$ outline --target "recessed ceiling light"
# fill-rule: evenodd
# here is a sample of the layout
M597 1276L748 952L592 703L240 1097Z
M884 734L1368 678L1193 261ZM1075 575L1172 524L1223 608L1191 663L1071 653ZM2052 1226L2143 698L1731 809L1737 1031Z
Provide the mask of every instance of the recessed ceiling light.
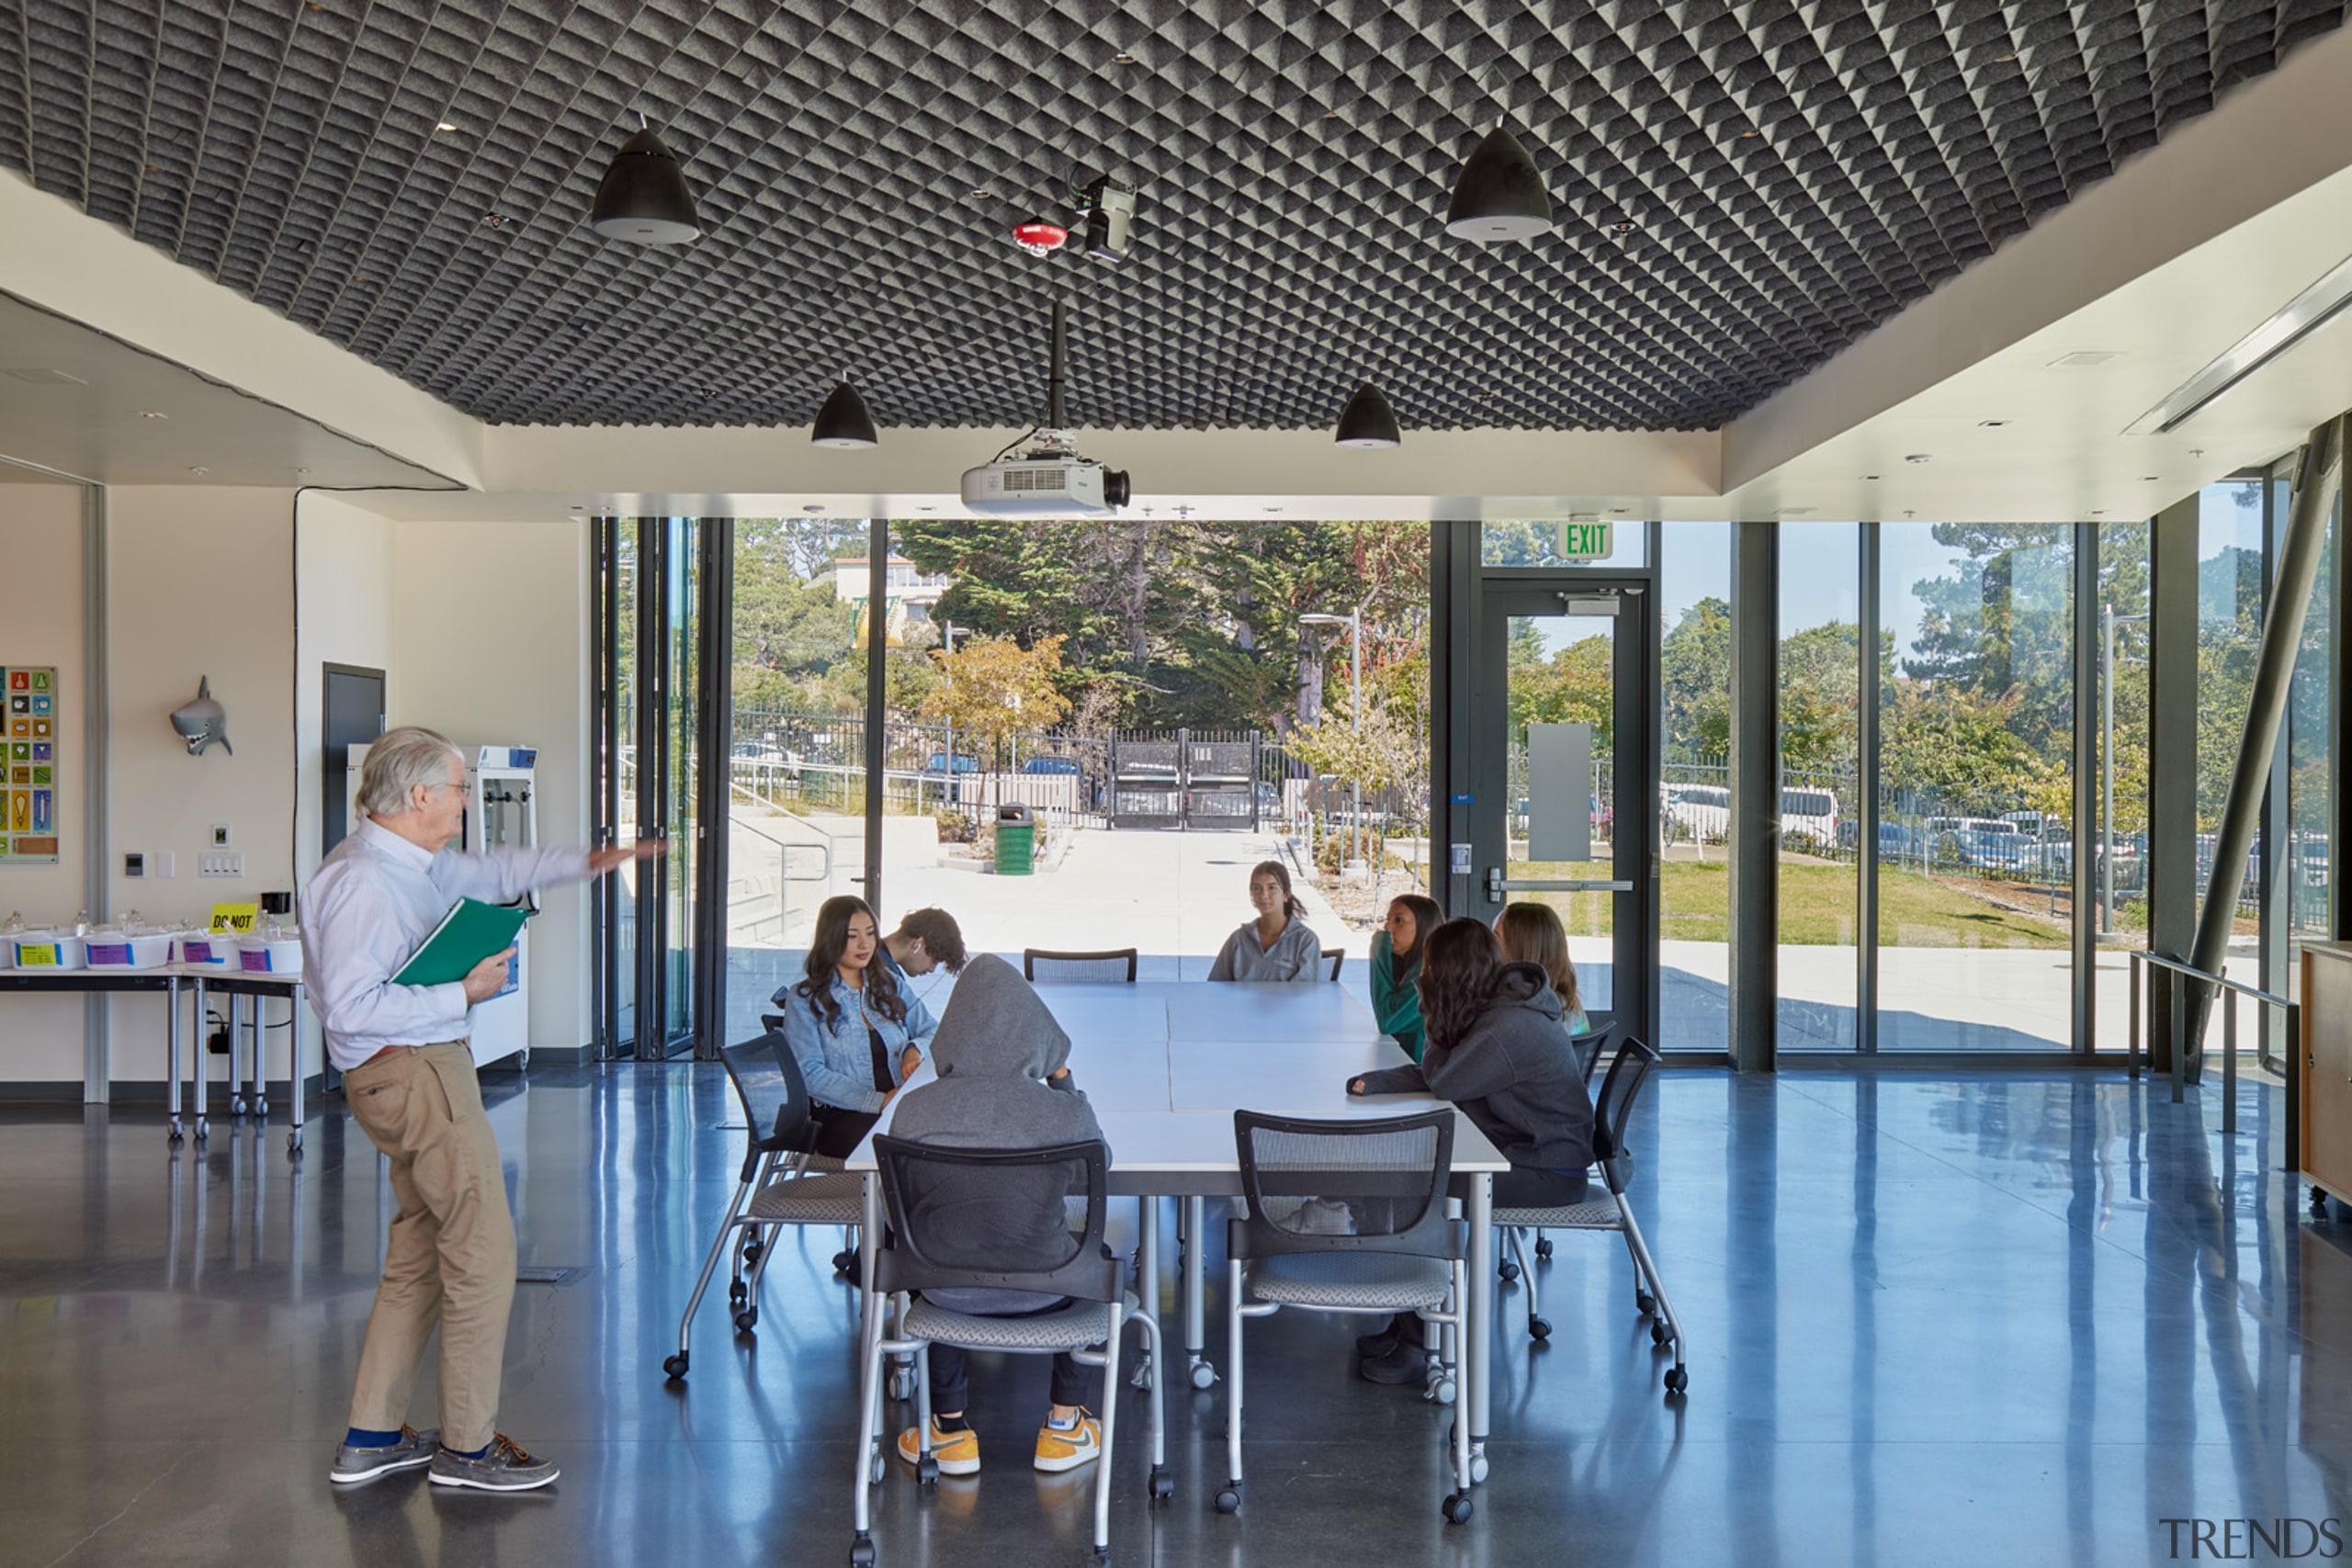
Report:
M436 132L445 133L456 132L459 129L456 124L444 120L436 123L435 129Z
M2072 369L2091 367L2106 364L2120 356L2120 351L2075 351L2064 355L2049 362L2049 367Z
M299 475L309 475L312 473L312 468L309 467L297 467L295 472Z
M1785 506L1780 509L1782 516L1795 516L1811 514L1818 509L1812 506Z
M814 503L806 504L802 509L805 513L812 515L819 515L823 513L825 509L821 504Z
M202 466L191 466L188 470L192 474L200 476L209 474L209 470L208 467Z
M585 510L582 505L575 503L570 506L569 510L574 513L578 513Z
M2093 509L2089 514L2094 517L2099 517L2107 514L2106 511L2102 509Z
M1739 139L1743 140L1757 139L1761 136L1760 130L1752 128L1739 132Z
M1267 514L1280 514L1283 509L1277 506L1270 506L1263 509Z
M164 420L169 417L167 413L156 411L140 411L139 417L149 420Z
M2159 476L2151 475L2143 477L2143 482L2158 482Z
M1907 464L1917 465L1926 464L1931 460L1931 455L1924 453L1907 454L1905 460Z
M989 187L982 186L973 188L970 193L972 199L986 199L990 197L993 193Z
M918 511L923 513L928 513L935 512L935 506L930 505L922 505L918 507Z
M1866 474L1860 477L1866 481L1875 481L1880 479L1881 476L1877 474Z
M2007 426L2011 422L2006 419L1988 419L1978 422L1981 428L1998 428Z
M1122 65L1133 65L1137 63L1137 57L1129 52L1122 51L1114 56L1114 62Z
M1626 507L1613 507L1610 509L1611 513L1620 515L1628 513L1631 509Z
M2019 57L2016 51L1996 56L1996 62L2016 62Z

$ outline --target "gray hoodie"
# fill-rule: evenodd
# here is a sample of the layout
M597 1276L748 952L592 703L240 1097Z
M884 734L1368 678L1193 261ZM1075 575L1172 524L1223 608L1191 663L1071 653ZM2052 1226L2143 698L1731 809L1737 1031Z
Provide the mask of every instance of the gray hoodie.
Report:
M1046 1077L1067 1063L1070 1040L1034 989L1012 965L992 953L974 957L961 974L929 1047L938 1079L905 1092L888 1128L893 1137L945 1147L1012 1149L1043 1147L1101 1139L1102 1133L1089 1103L1069 1075L1049 1085ZM1070 1252L1065 1172L1042 1169L1023 1179L1012 1192L967 1193L942 1185L907 1197L935 1252L940 1238L953 1238L955 1256L939 1258L960 1266L1012 1269L1054 1267ZM928 1298L951 1310L1015 1312L1046 1304L1056 1297L989 1289L926 1292Z

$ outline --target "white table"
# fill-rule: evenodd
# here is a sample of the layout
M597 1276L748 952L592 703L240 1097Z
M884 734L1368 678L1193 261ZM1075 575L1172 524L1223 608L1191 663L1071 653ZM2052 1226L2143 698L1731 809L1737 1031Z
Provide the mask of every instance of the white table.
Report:
M1191 1243L1184 1254L1185 1344L1195 1387L1207 1387L1215 1376L1204 1350L1204 1199L1241 1194L1232 1115L1237 1108L1298 1116L1351 1119L1408 1113L1443 1103L1423 1094L1351 1099L1346 1082L1369 1068L1404 1063L1363 1003L1335 985L1148 982L1124 985L1040 985L1036 991L1072 1038L1070 1067L1093 1107L1113 1156L1111 1192L1138 1198L1140 1297L1156 1314L1160 1296L1157 1198L1172 1195L1185 1203ZM1452 1167L1469 1227L1468 1292L1462 1369L1476 1475L1483 1477L1490 1406L1493 1257L1491 1180L1509 1165L1473 1122L1457 1113ZM865 1235L880 1235L880 1197L870 1138L851 1155L846 1168L865 1175ZM873 1310L871 1243L860 1248L868 1310ZM1155 1348L1155 1386L1166 1389L1165 1352ZM914 1089L933 1077L927 1060L907 1084ZM874 1131L889 1131L888 1108Z

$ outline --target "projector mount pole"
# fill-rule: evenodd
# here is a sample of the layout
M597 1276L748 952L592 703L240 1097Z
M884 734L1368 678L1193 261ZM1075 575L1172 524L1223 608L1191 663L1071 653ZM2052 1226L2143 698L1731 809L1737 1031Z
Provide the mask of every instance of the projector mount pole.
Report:
M1046 424L1047 430L1057 433L1064 428L1066 374L1066 309L1064 301L1057 298L1052 305L1048 404Z

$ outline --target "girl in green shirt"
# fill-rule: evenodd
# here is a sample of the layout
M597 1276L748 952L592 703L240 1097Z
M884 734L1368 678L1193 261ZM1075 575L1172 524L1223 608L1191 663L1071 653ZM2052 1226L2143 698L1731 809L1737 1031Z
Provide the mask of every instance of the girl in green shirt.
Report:
M1373 935L1370 951L1372 1003L1381 1032L1396 1039L1415 1063L1420 1061L1424 1038L1418 987L1424 937L1444 920L1443 913L1433 900L1422 895L1406 894L1392 900L1383 928Z

